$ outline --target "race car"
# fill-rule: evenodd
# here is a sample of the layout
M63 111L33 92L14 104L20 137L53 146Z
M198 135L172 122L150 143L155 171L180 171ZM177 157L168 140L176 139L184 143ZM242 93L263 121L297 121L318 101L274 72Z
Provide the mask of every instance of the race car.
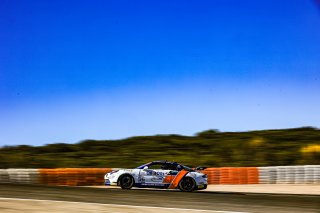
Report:
M134 169L123 169L115 170L104 175L105 185L110 185L121 186L122 189L131 189L132 187L136 187L174 189L180 189L181 191L190 192L196 190L207 189L207 175L199 172L204 167L199 167L195 170L183 165L179 164L175 162L163 161L154 161L140 166Z

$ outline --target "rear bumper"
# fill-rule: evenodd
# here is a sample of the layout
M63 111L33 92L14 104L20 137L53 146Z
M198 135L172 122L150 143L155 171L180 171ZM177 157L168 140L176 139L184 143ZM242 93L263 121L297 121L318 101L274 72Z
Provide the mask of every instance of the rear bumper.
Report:
M203 184L205 185L198 185L196 188L196 190L203 190L207 188L207 184Z

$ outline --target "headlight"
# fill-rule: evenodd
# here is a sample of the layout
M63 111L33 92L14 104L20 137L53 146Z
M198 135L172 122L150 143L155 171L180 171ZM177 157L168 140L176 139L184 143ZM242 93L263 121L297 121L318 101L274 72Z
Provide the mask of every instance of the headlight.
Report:
M205 174L206 175L202 175L202 178L206 178L209 177Z

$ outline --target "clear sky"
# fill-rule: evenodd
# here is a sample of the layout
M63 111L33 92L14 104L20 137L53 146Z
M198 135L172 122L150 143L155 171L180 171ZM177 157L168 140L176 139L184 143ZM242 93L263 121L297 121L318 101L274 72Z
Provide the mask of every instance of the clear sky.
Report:
M222 131L241 131L309 126L320 127L320 9L314 0L228 0L134 1L112 0L72 1L0 0L0 146L22 144L39 145L58 142L73 143L86 139L118 139L137 135L176 134L192 135L197 132L209 129L218 129Z

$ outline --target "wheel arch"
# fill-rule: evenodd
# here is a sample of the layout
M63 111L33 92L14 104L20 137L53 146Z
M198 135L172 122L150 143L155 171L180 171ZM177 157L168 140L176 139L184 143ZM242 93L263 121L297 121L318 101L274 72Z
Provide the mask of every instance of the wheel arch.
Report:
M191 176L186 175L182 178L181 179L178 184L178 185L182 182L184 178L191 178L194 182L197 187L197 182L195 178Z
M128 173L124 173L120 175L117 180L117 185L119 186L120 185L120 181L122 177L126 175L130 176L133 180L133 181L135 185L135 180L132 174Z
M193 180L194 185L192 189L193 190L188 191L190 192L194 191L194 189L195 191L198 185L197 182L195 178L191 176L186 175L179 181L178 186L178 188L182 191L187 191L182 189L180 183L181 185L181 183L185 178L189 178Z

